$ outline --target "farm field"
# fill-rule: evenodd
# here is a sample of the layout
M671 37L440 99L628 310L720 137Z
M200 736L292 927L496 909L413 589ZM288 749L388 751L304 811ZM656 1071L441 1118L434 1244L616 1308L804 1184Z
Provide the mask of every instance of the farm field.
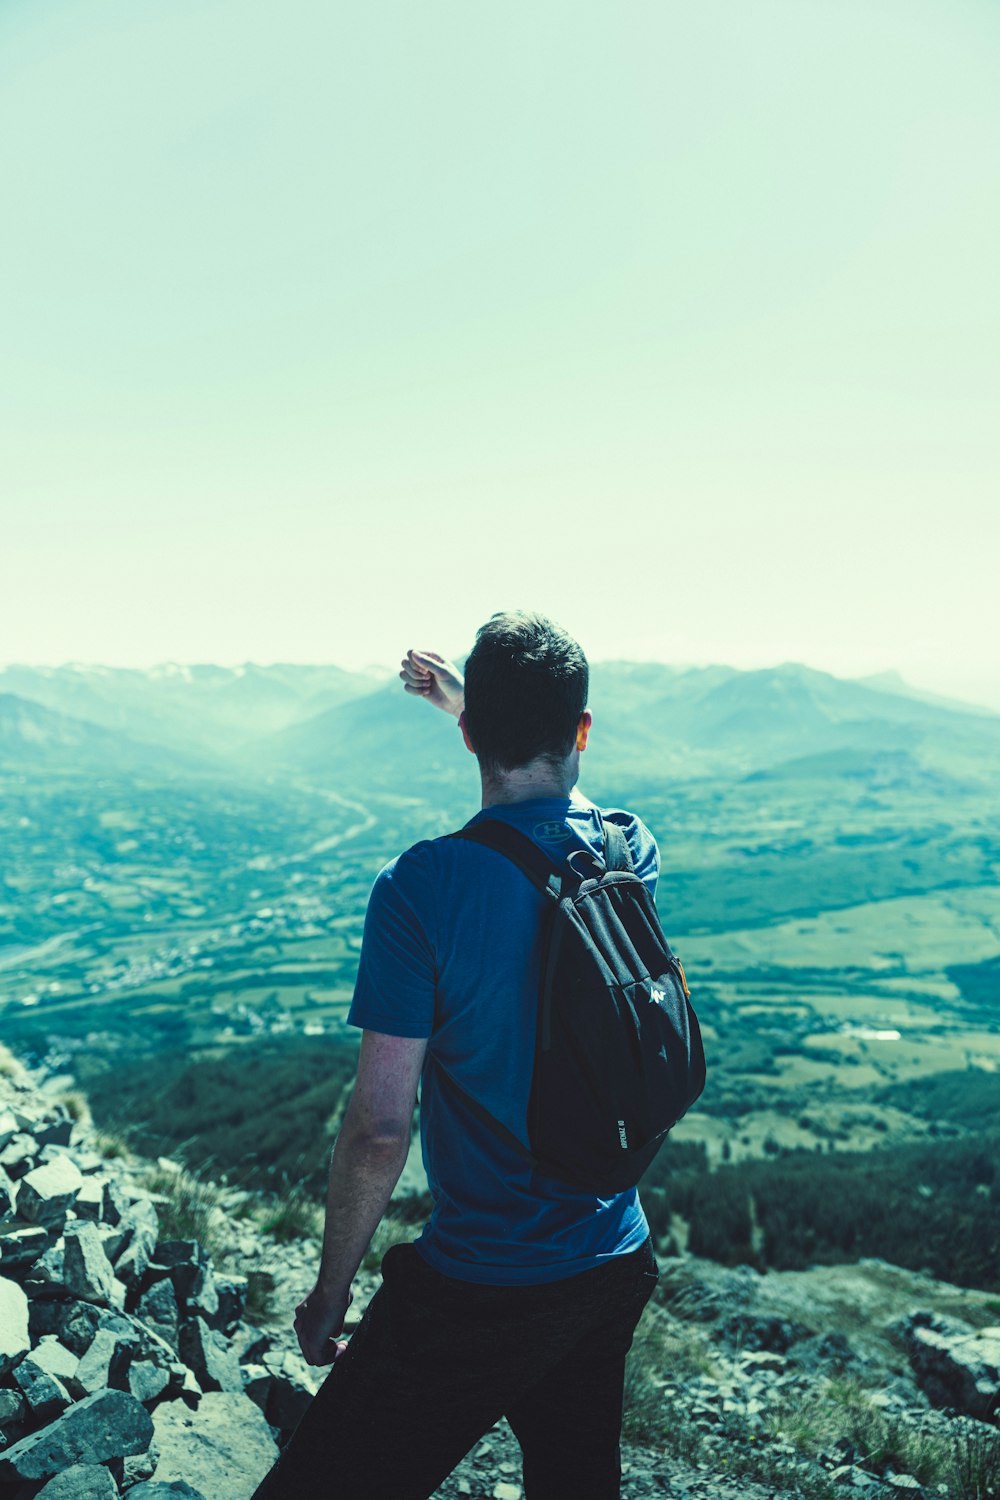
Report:
M411 718L412 704L376 694L294 725L228 765L113 765L0 763L0 1029L8 1045L77 1079L110 1129L141 1134L143 1148L218 1162L269 1183L319 1180L353 1068L357 1036L344 1022L354 985L367 895L379 867L411 843L457 828L479 807L475 790L432 714ZM830 749L805 755L799 728L775 728L769 708L730 750L696 748L660 761L659 739L607 734L580 785L599 804L633 807L650 826L662 850L658 902L666 933L683 959L705 1038L710 1073L704 1096L674 1131L663 1161L724 1185L729 1171L769 1170L806 1154L835 1162L959 1149L982 1128L972 1108L938 1123L928 1103L940 1078L1000 1079L1000 815L990 783L1000 735L992 720L937 713L917 733L894 726L895 699L880 721L830 719ZM314 1157L301 1160L297 1077L309 1083L318 1132ZM682 1221L712 1242L686 1187L658 1226L661 1237ZM675 735L679 677L666 675L665 714ZM855 702L856 690L824 678L816 694ZM814 687L813 676L798 668L781 687ZM269 1113L265 1150L254 1128L262 1106ZM957 1177L979 1169L963 1158L952 1163ZM406 1182L422 1181L415 1154Z
M456 797L360 802L305 783L233 782L165 789L105 779L97 812L93 787L68 778L56 789L26 780L21 802L34 837L6 876L0 921L18 941L0 949L0 1013L6 1035L41 1054L49 1048L96 1062L231 1045L272 1036L344 1037L368 889L378 867L414 837L453 827L469 814ZM954 1068L1000 1068L998 1010L966 998L951 971L990 963L1000 952L1000 885L981 877L999 861L1000 835L978 803L943 833L940 806L921 827L901 791L868 833L874 855L899 863L904 891L864 900L843 899L858 878L856 843L844 839L860 818L857 787L834 788L803 838L797 783L786 806L757 807L756 787L745 782L684 784L655 829L662 849L661 914L689 974L710 1057L710 1088L676 1134L719 1151L727 1138L735 1155L820 1138L857 1144L885 1133L854 1117L860 1101L889 1083ZM793 864L798 912L789 916L781 904L764 919L769 866L782 859ZM700 891L703 908L673 922L673 892ZM946 836L949 862L928 859L927 846ZM728 894L738 877L745 895L729 920ZM895 1112L881 1122L893 1134L907 1127ZM64 844L54 854L50 843L58 816ZM934 875L952 881L959 868L969 883L932 885ZM706 845L706 829L717 825L729 833ZM929 889L911 891L915 870ZM805 1110L816 1127L797 1123ZM778 846L794 834L792 851Z

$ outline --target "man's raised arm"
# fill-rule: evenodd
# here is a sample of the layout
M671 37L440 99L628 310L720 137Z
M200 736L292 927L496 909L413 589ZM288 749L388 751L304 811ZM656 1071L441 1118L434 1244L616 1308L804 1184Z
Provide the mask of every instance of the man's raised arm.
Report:
M457 718L464 712L464 681L455 664L435 652L411 650L402 661L399 677L403 680L405 692L419 696Z

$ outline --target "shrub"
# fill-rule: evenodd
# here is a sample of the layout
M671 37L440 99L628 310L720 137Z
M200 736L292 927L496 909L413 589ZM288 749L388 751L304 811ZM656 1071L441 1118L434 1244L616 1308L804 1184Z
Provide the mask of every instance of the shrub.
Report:
M333 1135L354 1078L357 1056L356 1040L328 1037L264 1039L222 1054L193 1055L185 1048L136 1061L114 1088L104 1087L98 1075L91 1080L91 1108L99 1126L124 1131L135 1149L147 1154L183 1152L214 1160L222 1170L238 1173L243 1184L274 1192L280 1185L305 1180L318 1192L325 1186Z

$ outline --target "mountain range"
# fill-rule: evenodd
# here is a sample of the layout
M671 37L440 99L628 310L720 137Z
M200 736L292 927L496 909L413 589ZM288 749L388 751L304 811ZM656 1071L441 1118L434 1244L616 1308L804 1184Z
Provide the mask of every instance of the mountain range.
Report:
M378 679L372 674L349 672L339 667L281 663L263 666L250 662L234 667L166 662L144 670L72 662L58 667L11 665L0 669L0 695L13 694L60 713L125 734L133 739L189 751L223 753L254 737L272 732L372 690Z
M61 762L83 771L147 768L179 773L198 769L250 777L295 775L331 785L421 790L475 780L475 764L462 745L454 720L408 698L396 682L331 666L286 664L229 666L165 664L146 670L74 664L57 667L8 666L0 671L0 766ZM858 774L887 763L981 787L1000 753L1000 715L909 689L900 677L848 680L795 663L746 672L725 666L694 668L621 661L593 665L590 703L595 718L586 763L589 780L605 785L637 779Z

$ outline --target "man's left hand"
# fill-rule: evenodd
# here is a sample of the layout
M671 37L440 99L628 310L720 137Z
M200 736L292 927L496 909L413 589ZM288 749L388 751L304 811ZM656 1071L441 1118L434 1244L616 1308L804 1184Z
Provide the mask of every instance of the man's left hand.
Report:
M332 1295L326 1293L317 1285L295 1308L294 1326L303 1356L309 1365L325 1365L334 1363L347 1349L347 1342L336 1338L343 1328L347 1310L352 1300L352 1292Z

